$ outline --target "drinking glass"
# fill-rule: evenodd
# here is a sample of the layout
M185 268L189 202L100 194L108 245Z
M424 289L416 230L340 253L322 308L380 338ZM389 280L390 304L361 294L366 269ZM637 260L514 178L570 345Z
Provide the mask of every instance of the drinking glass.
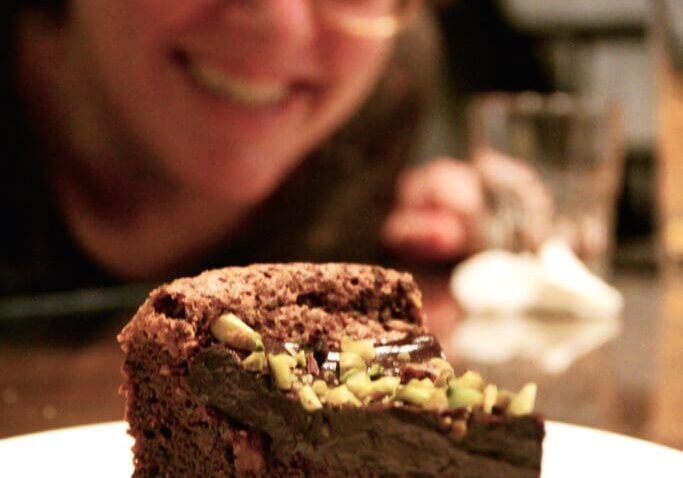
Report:
M623 161L621 115L616 105L563 93L545 94L527 92L518 94L488 94L474 100L469 111L468 124L470 156L480 173L487 195L489 216L486 222L485 238L489 246L516 251L533 251L550 238L561 238L593 271L606 273L614 241L615 205L620 187Z
M659 233L662 255L666 263L683 265L683 3L679 0L659 0L653 3L655 7L654 23L651 28L655 54L654 62L656 70L658 131L657 144L657 159L658 179L657 183L659 214Z

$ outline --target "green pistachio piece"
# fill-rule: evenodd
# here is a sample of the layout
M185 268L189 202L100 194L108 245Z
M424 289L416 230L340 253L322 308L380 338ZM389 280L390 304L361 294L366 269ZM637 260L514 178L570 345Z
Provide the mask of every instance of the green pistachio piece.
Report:
M310 385L304 385L298 392L298 396L301 403L304 409L308 411L312 411L317 410L322 408L322 404L314 391Z
M418 379L414 378L409 381L407 385L422 388L433 389L434 387L434 383L428 378Z
M532 413L534 409L537 390L537 385L533 383L528 383L522 387L522 388L511 400L508 409L508 414L515 416L526 415Z
M459 387L475 389L475 390L482 391L484 386L484 381L482 377L479 373L471 371L466 371L463 375L453 380L449 381L449 385L454 383Z
M443 411L449 407L449 401L447 396L446 389L442 388L435 388L432 392L430 396L422 405L423 408L427 410L439 411Z
M301 350L296 354L295 358L298 366L301 367L306 367L306 353L303 351L305 350Z
M400 378L393 376L385 376L371 382L372 386L373 395L380 396L391 395L395 394L400 384Z
M326 400L329 405L336 406L352 405L357 407L361 406L361 403L355 395L350 391L346 385L341 385L332 389L327 393Z
M374 381L371 380L366 372L359 372L354 374L346 381L346 385L352 393L362 400L370 399L370 400L394 394L400 385L400 377L386 376Z
M242 365L247 371L254 372L263 372L267 370L267 360L265 352L261 351L254 351L242 361Z
M420 386L414 383L412 379L409 383L404 386L398 388L396 398L415 405L423 405L431 397L433 390L429 388Z
M380 364L378 363L374 363L376 364L371 365L368 370L368 375L373 379L381 377L384 371L384 367Z
M250 352L255 350L260 351L264 350L263 342L260 335L231 312L220 316L211 324L210 329L213 336L222 343L225 343L236 349Z
M372 391L372 383L369 377L365 371L360 371L353 374L346 380L345 384L352 393L361 400L371 395Z
M283 356L282 360L286 363L289 368L292 369L296 368L297 364L296 358L292 357L287 354L275 354L275 356Z
M290 390L292 387L293 376L292 375L291 369L296 366L296 360L288 354L282 353L284 354L272 354L268 355L268 361L273 378L277 387L282 390Z
M484 387L483 396L483 408L484 412L488 413L492 413L493 408L496 404L498 397L498 389L496 385L490 384Z
M375 352L373 342L370 340L353 340L347 337L343 337L341 343L341 352L355 353L361 356L365 362L369 362L375 359Z
M366 364L362 357L359 354L350 352L341 352L339 356L339 362L340 380L343 384L352 375L360 371L366 371Z
M473 388L459 386L451 384L448 389L448 393L449 407L452 408L473 407L482 405L484 398L483 393Z
M329 389L327 384L325 381L321 380L317 380L313 382L312 387L313 390L318 397L322 399L325 398L328 393Z

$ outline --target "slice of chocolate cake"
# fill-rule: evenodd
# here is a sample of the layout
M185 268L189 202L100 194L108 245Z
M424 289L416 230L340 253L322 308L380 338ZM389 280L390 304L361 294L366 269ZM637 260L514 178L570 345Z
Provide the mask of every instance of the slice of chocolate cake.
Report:
M206 272L195 278L180 279L155 290L118 337L125 354L123 389L128 400L127 417L134 442L135 477L409 477L472 478L539 477L544 433L543 419L532 413L536 387L529 384L516 394L498 389L471 371L457 376L443 356L437 341L424 329L420 294L410 275L377 267L345 264L289 264L229 268Z

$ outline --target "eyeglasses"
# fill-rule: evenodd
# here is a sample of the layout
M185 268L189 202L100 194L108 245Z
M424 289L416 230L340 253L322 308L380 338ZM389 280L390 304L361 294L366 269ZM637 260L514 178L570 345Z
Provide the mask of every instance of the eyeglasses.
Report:
M353 35L362 37L383 39L392 37L402 30L412 17L423 0L317 0L317 7L326 20L340 29Z

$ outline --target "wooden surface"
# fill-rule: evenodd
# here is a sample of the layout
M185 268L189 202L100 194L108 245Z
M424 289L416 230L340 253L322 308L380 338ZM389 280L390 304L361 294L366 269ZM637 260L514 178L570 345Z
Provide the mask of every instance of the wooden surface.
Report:
M430 273L419 277L431 324L458 370L471 367L481 370L487 377L505 387L516 389L529 380L539 384L538 408L550 419L596 427L651 440L683 449L683 272L662 274L622 271L612 280L625 295L626 304L618 336L581 356L563 371L550 372L528 357L515 358L499 363L471 360L455 349L455 339L466 323L448 293L448 274ZM22 341L0 338L0 438L60 427L123 419L124 402L118 391L122 357L114 336L126 320L126 316L103 323L91 338L68 344L35 339Z

